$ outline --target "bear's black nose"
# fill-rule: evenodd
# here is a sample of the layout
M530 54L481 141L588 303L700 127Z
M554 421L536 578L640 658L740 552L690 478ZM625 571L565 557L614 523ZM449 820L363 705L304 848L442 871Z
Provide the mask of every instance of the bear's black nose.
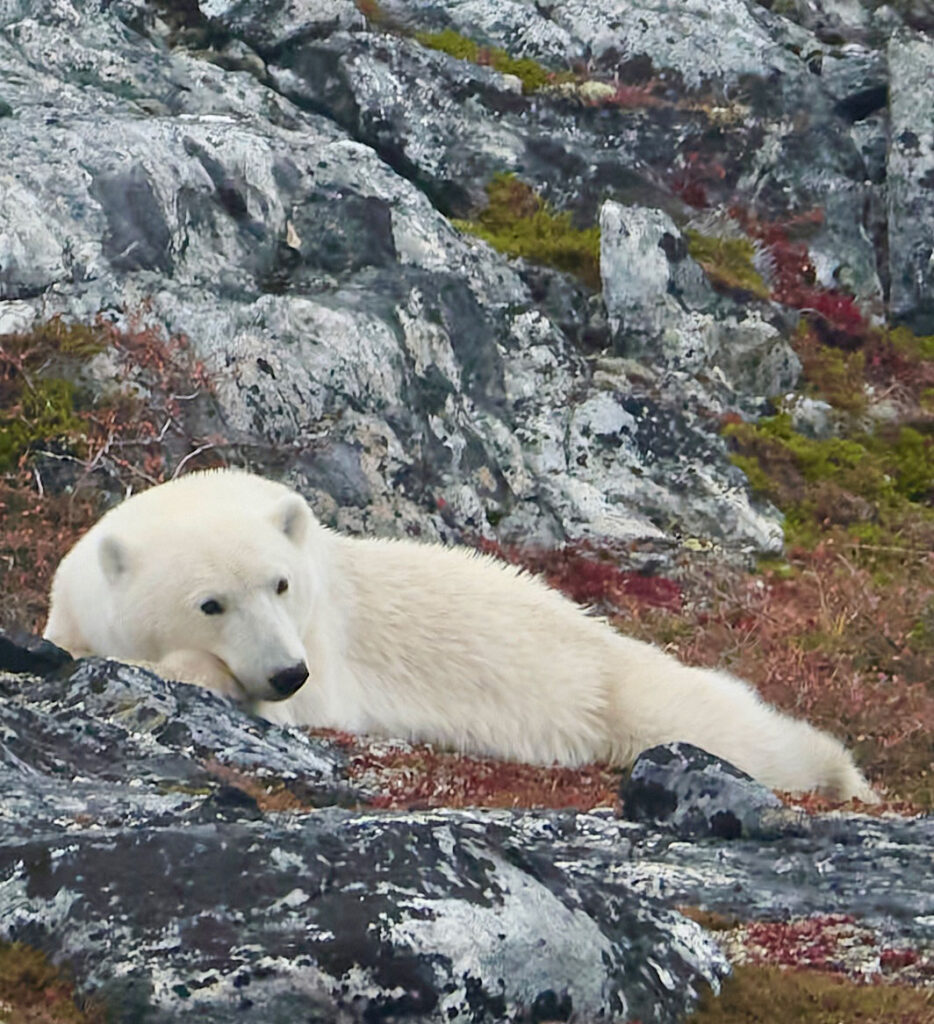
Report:
M308 678L308 668L303 662L280 671L270 677L269 682L272 687L281 698L287 698L296 692Z

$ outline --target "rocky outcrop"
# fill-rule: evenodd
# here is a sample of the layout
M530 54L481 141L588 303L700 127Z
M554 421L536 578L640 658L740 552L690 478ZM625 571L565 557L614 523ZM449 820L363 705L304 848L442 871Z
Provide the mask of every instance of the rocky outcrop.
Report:
M556 862L551 845L578 834L573 816L479 813L373 813L337 809L367 799L346 783L340 749L295 730L268 726L209 693L114 663L87 661L44 678L0 676L4 744L0 775L5 811L0 823L0 928L6 936L33 943L72 965L85 991L94 991L118 1019L225 1021L231 1015L272 1024L316 1012L329 1020L561 1018L573 1013L664 1021L678 1019L705 982L715 983L725 970L723 956L699 928L652 899L615 882L608 870L586 878ZM269 788L293 797L290 812L270 810Z
M852 45L829 40L818 5L800 5L798 24L747 0L717 5L631 5L394 2L378 5L222 2L190 5L70 1L6 4L0 25L2 132L7 155L0 192L0 332L20 329L37 317L106 318L185 335L214 383L220 420L215 453L282 475L311 495L323 517L343 529L443 537L478 535L531 544L590 538L605 544L707 538L733 550L775 550L781 535L774 511L751 504L742 475L729 463L716 424L724 413L756 414L765 397L793 386L799 366L787 343L787 313L761 296L716 293L688 251L684 230L736 231L704 211L738 197L755 217L782 217L820 206L808 243L821 284L849 287L858 299L881 308L890 279L892 312L916 326L927 322L924 237L932 214L924 156L910 140L923 137L925 41L905 28L886 52L883 15L860 15ZM486 203L485 186L501 172L514 172L557 208L602 229L602 297L566 274L507 258L451 226L450 216L470 216ZM448 31L507 52L527 79L440 51L430 34ZM892 141L887 158L885 89L892 66Z
M36 946L73 969L81 989L102 999L115 1021L227 1021L231 1016L273 1024L312 1014L328 1020L565 1020L577 1015L664 1022L680 1020L705 984L717 986L728 967L713 938L673 908L688 903L743 920L846 911L858 915L887 945L931 943L925 922L934 911L927 878L933 823L836 816L815 819L809 830L773 829L769 837L683 842L663 824L623 822L610 813L471 811L382 812L365 809L370 795L348 782L344 754L333 741L261 722L223 698L114 662L61 663L44 676L0 674L0 791L0 932ZM736 807L734 770L710 762L681 787L681 810L698 821L714 805ZM885 886L866 889L867 870L886 861Z

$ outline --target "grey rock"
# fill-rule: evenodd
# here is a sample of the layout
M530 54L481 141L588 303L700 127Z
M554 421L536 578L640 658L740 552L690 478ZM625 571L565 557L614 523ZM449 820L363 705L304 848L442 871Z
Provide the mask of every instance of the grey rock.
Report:
M785 835L803 835L810 829L805 813L785 808L774 793L734 766L688 743L670 743L641 752L621 789L623 816L633 821L650 823L670 828L679 836L686 838L711 836L727 840L743 838L767 839Z
M774 71L796 71L796 58L775 37L774 20L765 10L744 0L727 0L715 10L693 0L673 6L663 2L636 3L631 0L618 0L598 7L581 0L535 4L521 0L492 4L475 0L443 5L436 2L394 0L386 7L391 13L404 12L412 23L426 23L435 28L450 27L472 37L476 35L511 52L550 63L567 63L584 58L608 67L641 56L649 57L656 69L676 70L692 88L712 79L733 83L746 73L765 76ZM806 32L789 25L784 31L806 39Z
M790 25L777 26L771 15L755 3L744 0L726 0L714 10L700 0L691 0L674 6L659 0L639 4L631 0L617 0L598 9L583 0L553 3L550 13L556 23L584 41L593 57L610 64L644 55L650 57L654 68L676 70L690 87L696 87L710 80L731 83L746 75L767 77L776 72L794 75L801 67L800 60L781 39L776 38L778 28L804 48L808 45L808 34Z
M930 924L934 903L929 884L932 861L930 845L934 836L934 815L909 819L840 814L815 815L804 835L790 830L784 835L765 839L737 839L727 842L712 838L687 841L671 831L620 821L607 814L575 815L575 831L561 851L562 863L581 852L580 869L584 875L605 873L610 862L613 879L643 894L661 898L670 905L697 906L744 920L780 920L817 914L853 914L876 933L880 948L906 942L922 956L934 953ZM628 841L628 855L622 859L619 853L622 840Z
M610 328L618 351L705 380L711 389L708 405L715 406L717 392L726 406L734 394L742 394L751 401L788 390L797 382L801 364L786 340L753 309L743 309L715 297L711 289L696 286L701 269L686 254L686 244L678 228L665 212L606 202L601 211L601 272Z
M786 404L785 409L791 415L793 428L797 431L811 437L818 439L825 439L831 437L835 433L834 411L832 406L824 401L803 396L798 396L793 401Z
M73 967L83 989L105 1001L114 1020L225 1020L235 1011L246 1020L285 1022L315 1011L330 1019L369 1020L380 1012L423 1021L447 1021L454 1012L514 1020L539 1010L673 1022L693 1003L703 982L716 984L726 968L722 955L704 933L658 903L611 883L579 886L572 871L553 863L546 836L561 827L561 816L534 816L541 840L530 848L510 815L353 813L332 808L296 815L264 811L240 784L218 781L218 761L255 779L286 781L308 807L363 798L343 781L345 762L333 745L256 720L227 701L189 686L165 682L140 669L89 659L64 678L1 675L0 935L37 944Z
M604 296L612 330L622 330L657 337L673 316L677 319L677 306L668 294L671 274L664 244L667 240L671 246L681 234L669 216L662 211L623 206L613 201L603 205L600 218L601 238L600 262Z
M806 28L824 41L833 42L860 40L867 37L872 25L872 13L869 7L858 0L782 0L781 3L764 4L783 16Z
M687 254L679 232L689 214L674 190L678 175L700 166L700 192L713 206L740 194L766 220L821 204L825 221L808 240L821 284L846 287L875 309L881 307L891 265L893 309L918 328L925 326L925 167L893 137L886 185L884 92L890 68L873 25L863 32L844 3L814 3L796 24L748 0L710 5L552 3L390 2L369 23L349 0L323 4L221 0L158 9L144 0L11 2L0 10L3 98L16 113L2 120L7 154L0 191L0 324L22 324L33 314L134 321L186 336L216 382L218 410L231 459L292 480L342 529L450 540L479 535L508 542L677 545L682 538L702 535L732 553L776 549L780 534L775 510L755 506L714 431L723 412L760 415L768 398L792 388L799 368L773 307L719 296ZM491 175L510 169L581 225L603 220L603 296L557 272L513 261L453 229L447 216L477 212ZM603 94L555 90L524 96L508 76L425 48L412 33L449 27L558 71L583 60ZM631 110L606 101L606 89L651 78L655 106ZM591 372L596 349L630 359L625 373ZM928 44L906 37L898 45L922 68ZM623 245L623 222L641 230L645 251ZM914 79L892 91L898 119ZM841 38L820 34L836 18Z
M258 6L250 0L200 0L197 6L201 14L215 30L219 27L241 39L260 52L290 44L306 38L324 37L341 30L351 31L364 29L366 22L364 16L351 0L278 0Z
M48 677L0 673L0 936L32 943L73 968L80 989L104 1000L114 1021L229 1021L230 1015L275 1024L310 1015L330 1020L368 1021L379 1015L416 1021L447 1021L455 1013L475 1019L564 1019L575 1015L674 1023L691 1009L703 984L716 986L729 968L712 938L672 908L686 903L748 919L847 912L885 942L930 952L932 821L818 815L807 829L762 829L775 800L728 770L679 747L652 770L666 770L685 822L698 826L739 815L745 834L726 843L713 836L687 841L665 823L620 821L608 812L437 811L384 813L335 807L367 800L347 779L346 756L330 742L259 721L225 699L118 663L90 660ZM270 781L287 787L304 811L276 812L252 795ZM671 782L673 764L685 771Z
M890 303L893 314L903 320L919 334L934 334L934 83L930 72L934 55L934 41L918 36L897 35L889 45L891 129L888 156L888 238L891 285Z
M15 303L18 326L24 300L36 313L88 318L116 306L118 320L145 304L148 324L185 335L214 378L225 434L258 469L289 475L341 528L387 534L416 533L431 539L481 534L544 544L587 536L609 542L699 533L726 521L735 529L723 539L738 549L756 548L777 533L774 513L753 511L702 415L658 418L679 424L684 444L710 452L710 464L698 475L685 459L672 488L668 460L640 445L617 445L609 434L569 433L574 402L617 405L642 399L629 381L587 395L587 366L571 340L604 330L589 298L558 299L561 325L538 306L528 283L495 252L456 233L423 192L326 118L300 109L255 78L164 47L162 27L140 6L117 6L116 15L65 4L54 12L7 10L2 40L21 76L23 109L6 138L19 170L4 194L6 217L0 230L0 290ZM295 59L287 92L299 99L323 47L333 49L355 83L366 61L377 79L363 75L356 103L362 111L367 89L386 82L385 54L395 54L392 74L410 75L423 65L442 90L452 79L499 78L401 40L360 33L356 12L282 6L266 21L241 4L206 8L185 31L242 33L244 43L280 61L269 74L287 75L282 61ZM461 104L447 104L451 120L443 145L464 134ZM61 80L60 115L48 125L42 104ZM409 89L399 111L413 125L410 102L433 103L430 95ZM646 397L654 408L682 402L675 387ZM73 86L78 51L92 84ZM41 63L40 28L47 47L64 47L52 62ZM126 84L97 98L97 80ZM479 185L499 165L471 171ZM508 131L522 138L518 120Z

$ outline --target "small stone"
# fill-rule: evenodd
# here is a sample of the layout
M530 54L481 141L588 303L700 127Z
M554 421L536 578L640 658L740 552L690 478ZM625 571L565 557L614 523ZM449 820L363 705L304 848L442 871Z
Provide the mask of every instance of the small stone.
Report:
M745 838L772 839L782 835L806 834L807 819L803 812L785 809L774 793L734 766L689 743L671 743L652 748L639 755L628 778L620 786L624 816L630 820L655 824L670 829L685 838L712 837L727 840Z

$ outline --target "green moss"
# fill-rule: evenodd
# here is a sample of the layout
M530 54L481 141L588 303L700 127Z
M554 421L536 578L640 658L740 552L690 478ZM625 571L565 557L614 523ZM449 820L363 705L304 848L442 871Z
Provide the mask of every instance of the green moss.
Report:
M441 51L457 59L477 63L480 50L479 44L449 28L437 33L432 33L421 31L416 33L415 38L422 46Z
M513 58L505 50L483 46L449 28L439 33L417 32L415 38L423 46L446 53L454 58L476 64L491 66L500 73L513 75L520 79L525 93L533 93L551 82L552 75L548 70L534 60L527 58Z
M915 649L927 651L934 651L934 600L928 602L923 615L913 626L909 633L909 638Z
M928 501L934 494L934 439L909 426L902 426L887 450L890 456L890 463L897 492L914 502ZM873 444L876 448L877 454L885 455L886 449L880 447L880 438L873 438Z
M772 481L761 465L757 457L739 454L734 452L731 456L731 460L745 475L753 492L774 501ZM731 435L737 438L736 432Z
M454 225L487 241L495 248L511 256L525 258L531 262L551 266L574 275L596 291L600 288L600 235L598 226L582 229L574 228L569 212L557 213L527 185L511 174L497 174L487 187L488 206L474 221L456 220Z
M748 449L759 464L754 486L773 499L779 497L772 478L763 462L762 456L771 453L776 461L791 464L806 482L831 481L862 497L879 500L895 494L894 484L887 474L885 463L871 457L866 445L856 440L836 437L816 439L796 433L788 413L762 419L756 424L745 423L731 424L724 429L726 436L733 438L744 448ZM749 456L740 456L737 463L742 466L749 466Z
M753 262L756 252L754 244L748 238L726 238L704 235L689 228L685 233L689 253L702 267L715 285L729 292L746 294L765 299L769 298L769 289L756 269Z
M849 352L825 345L817 345L799 351L805 376L812 394L826 401L834 407L853 414L859 414L865 411L868 403L865 385L865 357L862 351Z
M888 329L887 334L888 339L896 349L906 355L923 360L934 360L934 335L924 336L917 336L909 329L903 326Z
M918 520L932 518L927 504L934 491L934 439L911 427L823 439L810 438L794 431L790 415L781 414L753 423L730 424L723 429L733 446L732 461L745 472L753 490L776 504L785 515L786 540L792 544L813 548L828 528L842 525L853 539L876 544L885 542L910 516Z
M3 1021L9 1024L102 1024L106 1018L101 1007L88 1004L80 1007L76 1001L73 983L57 968L50 964L43 953L22 943L0 942L0 1011Z
M830 974L813 971L786 970L769 966L737 966L724 984L719 998L709 991L702 996L697 1012L689 1020L689 1024L809 1024L892 1024L925 1024L934 1018L934 992L887 985L869 985Z
M33 386L23 388L18 410L9 415L0 415L0 471L6 471L13 467L20 455L34 443L69 434L82 432L84 425L75 415L73 398L74 388L70 381L59 378L36 380Z
M0 336L0 420L0 471L6 471L13 467L22 454L34 444L54 438L84 434L85 427L75 410L76 389L69 376L80 363L102 350L108 342L104 327L70 323L56 317L25 332Z

